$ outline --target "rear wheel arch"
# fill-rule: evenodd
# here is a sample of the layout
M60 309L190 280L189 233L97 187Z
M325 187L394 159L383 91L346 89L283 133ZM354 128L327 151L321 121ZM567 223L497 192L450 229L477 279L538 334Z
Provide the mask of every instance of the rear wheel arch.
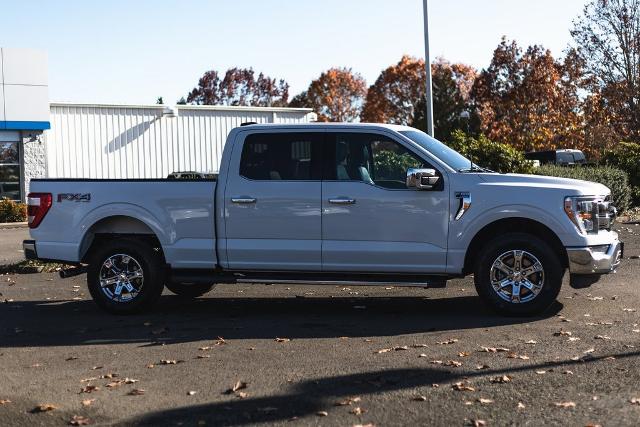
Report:
M106 241L121 238L126 238L138 240L147 244L156 250L164 261L164 255L161 242L156 234L147 224L140 220L126 215L113 215L101 219L92 225L87 231L83 237L80 249L80 259L82 263L87 263L97 248Z
M468 274L474 271L474 264L477 256L484 246L502 234L513 233L513 232L531 234L545 241L554 251L559 258L562 266L567 268L568 260L566 250L562 242L555 232L545 225L537 221L528 218L516 217L497 220L488 224L478 231L471 241L466 251L464 265L464 274Z

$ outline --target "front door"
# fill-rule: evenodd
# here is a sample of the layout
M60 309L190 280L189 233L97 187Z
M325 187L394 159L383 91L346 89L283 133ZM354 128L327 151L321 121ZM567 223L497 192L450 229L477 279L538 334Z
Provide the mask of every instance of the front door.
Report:
M264 133L258 132L249 134L239 146L240 150L234 149L230 164L229 175L224 198L225 212L227 265L230 269L283 271L292 270L321 271L321 154L324 132L292 132Z
M323 272L360 272L433 273L446 271L446 258L449 204L447 184L440 171L440 185L433 190L422 191L406 188L406 174L408 169L414 167L434 168L401 142L385 134L355 132L327 133L327 149L325 153L325 179L322 184L322 204Z

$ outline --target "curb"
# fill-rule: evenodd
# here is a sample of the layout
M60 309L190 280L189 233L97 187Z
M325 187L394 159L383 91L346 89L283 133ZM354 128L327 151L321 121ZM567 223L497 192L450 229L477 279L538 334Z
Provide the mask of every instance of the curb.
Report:
M15 222L11 223L0 223L0 230L8 229L27 228L28 228L28 223L26 222Z

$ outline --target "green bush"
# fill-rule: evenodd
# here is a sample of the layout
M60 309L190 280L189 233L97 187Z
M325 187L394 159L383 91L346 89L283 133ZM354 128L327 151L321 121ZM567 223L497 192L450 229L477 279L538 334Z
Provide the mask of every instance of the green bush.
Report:
M542 175L576 179L600 183L608 187L611 191L613 201L619 212L624 212L630 207L631 191L628 181L628 175L622 170L608 166L588 167L567 167L552 165L543 165L535 170L536 174Z
M14 201L3 197L0 201L0 223L7 222L21 222L26 221L27 213L25 204Z
M447 144L454 149L477 164L495 171L505 173L533 173L533 168L532 163L524 158L524 154L509 145L492 141L482 135L475 137L470 136L459 130L456 130Z
M629 178L629 183L632 188L632 204L635 206L640 206L640 144L624 142L620 142L611 150L607 150L603 156L602 163L618 168L626 172Z

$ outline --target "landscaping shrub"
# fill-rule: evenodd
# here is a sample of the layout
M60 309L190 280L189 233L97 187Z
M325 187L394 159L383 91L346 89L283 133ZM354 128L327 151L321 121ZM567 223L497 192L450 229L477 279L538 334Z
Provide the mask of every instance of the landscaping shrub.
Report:
M21 222L26 221L27 216L26 205L6 198L0 198L0 223L7 222Z
M624 142L620 142L611 150L607 150L603 156L602 163L618 168L628 173L629 183L632 188L632 204L635 206L640 206L640 144Z
M467 135L463 132L458 130L454 132L450 140L447 145L454 149L466 157L471 158L474 163L498 172L507 173L533 173L533 168L532 163L524 158L524 154L513 147L509 145L492 141L482 135L475 137Z
M611 191L614 204L620 213L625 211L630 207L631 191L628 181L628 176L623 170L608 166L586 167L567 167L552 165L543 165L535 170L536 174L542 175L576 179L600 183L608 187Z

